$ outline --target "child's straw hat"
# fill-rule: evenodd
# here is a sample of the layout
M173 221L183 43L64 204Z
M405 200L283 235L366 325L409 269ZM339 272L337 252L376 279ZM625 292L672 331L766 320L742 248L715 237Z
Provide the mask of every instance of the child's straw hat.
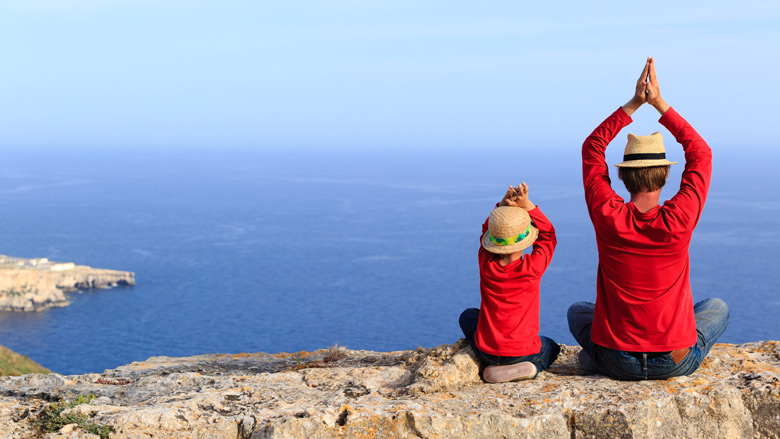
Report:
M672 162L666 159L665 148L663 144L662 134L658 131L648 136L639 136L629 133L628 136L628 142L625 148L623 162L615 165L618 167L641 167L662 166L674 164L678 162Z
M501 206L494 209L489 216L488 229L482 237L482 245L484 249L492 253L501 254L507 254L520 251L532 245L538 236L539 232L537 228L533 225L529 215L523 208L511 206Z

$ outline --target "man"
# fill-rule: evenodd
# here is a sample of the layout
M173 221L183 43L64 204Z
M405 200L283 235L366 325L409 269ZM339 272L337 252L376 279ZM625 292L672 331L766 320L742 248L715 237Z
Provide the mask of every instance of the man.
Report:
M583 348L579 360L583 367L622 380L664 379L693 373L727 326L729 314L727 305L721 299L707 299L693 305L689 277L689 246L692 233L699 220L710 185L712 153L709 147L696 131L661 97L653 58L648 58L631 100L608 117L584 142L582 151L584 187L587 207L595 230L599 254L596 303L577 302L568 309L569 329ZM605 157L605 149L622 128L632 122L631 115L644 103L650 104L662 115L659 122L667 128L684 149L686 161L679 192L672 198L659 206L660 192L667 179L671 162L667 161L660 132L649 136L630 135L623 162L618 165L620 178L632 196L628 204L612 190Z

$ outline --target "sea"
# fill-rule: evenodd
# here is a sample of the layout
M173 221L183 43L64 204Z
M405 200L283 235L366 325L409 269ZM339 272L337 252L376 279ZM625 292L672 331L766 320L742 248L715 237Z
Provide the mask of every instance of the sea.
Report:
M63 375L97 372L154 356L187 356L206 353L285 352L322 349L336 344L352 349L391 351L453 343L462 336L457 321L462 309L479 306L477 255L481 225L509 185L528 182L531 198L555 224L559 244L541 285L541 333L561 343L576 344L566 325L566 310L572 302L595 299L597 251L583 197L579 144L524 147L434 148L220 148L6 148L0 166L0 254L58 261L135 272L136 286L69 293L70 306L31 313L0 312L0 343ZM693 300L719 296L729 304L732 318L721 340L730 344L780 338L779 252L780 236L780 200L776 172L780 152L776 149L717 144L710 194L690 248ZM684 161L681 151L668 147L675 165L661 199L669 199L678 189ZM617 163L623 148L610 149L608 162ZM614 187L624 198L628 195L613 172Z

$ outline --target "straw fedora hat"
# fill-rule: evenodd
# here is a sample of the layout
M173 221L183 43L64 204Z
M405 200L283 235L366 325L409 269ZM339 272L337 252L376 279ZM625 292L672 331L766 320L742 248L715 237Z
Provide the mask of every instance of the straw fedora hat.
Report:
M523 208L512 206L501 206L496 208L491 212L488 223L488 230L482 235L482 245L484 249L492 253L501 254L507 254L520 251L532 245L538 236L539 232L537 228L533 225L529 215Z
M666 159L665 148L663 144L662 134L658 131L648 136L639 136L629 133L628 136L628 142L625 148L623 162L615 165L618 167L641 167L662 166L674 164L678 162L672 162Z

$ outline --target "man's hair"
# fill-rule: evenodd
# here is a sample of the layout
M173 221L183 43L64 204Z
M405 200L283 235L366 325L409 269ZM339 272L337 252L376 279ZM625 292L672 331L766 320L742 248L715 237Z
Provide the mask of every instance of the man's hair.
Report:
M627 190L631 193L650 192L660 189L665 185L669 172L669 165L662 166L640 167L619 167L618 174L619 179L623 181Z

